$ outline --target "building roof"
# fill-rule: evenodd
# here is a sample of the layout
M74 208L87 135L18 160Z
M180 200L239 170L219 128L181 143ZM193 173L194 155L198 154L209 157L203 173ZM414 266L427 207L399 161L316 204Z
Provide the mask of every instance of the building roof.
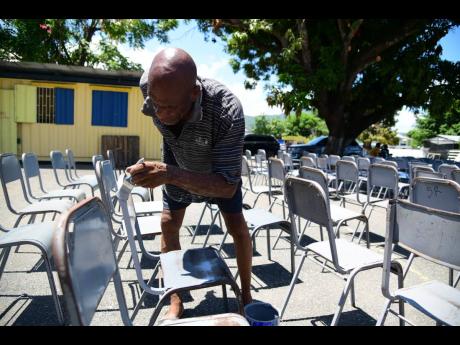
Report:
M63 65L47 63L27 62L12 62L0 61L0 77L19 79L27 79L45 81L74 82L109 85L138 86L142 72L132 71L110 71L88 67L68 65Z

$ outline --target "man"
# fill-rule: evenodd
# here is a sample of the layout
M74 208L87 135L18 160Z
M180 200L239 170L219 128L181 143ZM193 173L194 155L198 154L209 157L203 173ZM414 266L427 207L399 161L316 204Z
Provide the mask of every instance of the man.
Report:
M154 58L149 71L141 76L140 85L145 100L142 112L150 117L163 136L163 162L147 162L131 166L127 170L133 177L132 181L135 185L153 188L163 184L163 200L164 208L161 220L162 233L161 246L162 253L180 249L179 233L187 206L194 202L210 201L218 205L223 216L226 226L234 241L237 263L240 274L243 303L247 304L252 301L250 286L252 258L252 245L247 226L242 213L241 170L244 133L245 127L243 110L240 102L225 86L214 80L197 77L196 66L190 55L180 48L166 48L158 53ZM178 318L182 315L183 307L180 296L176 294L171 297L171 304L165 318Z
M378 157L380 152L380 147L381 145L378 141L374 147L369 153L370 156L374 157Z

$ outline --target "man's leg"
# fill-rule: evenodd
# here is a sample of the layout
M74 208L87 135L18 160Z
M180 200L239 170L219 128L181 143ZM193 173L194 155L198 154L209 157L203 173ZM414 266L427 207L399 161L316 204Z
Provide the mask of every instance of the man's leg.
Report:
M184 218L186 208L175 210L171 210L164 208L161 217L161 228L162 232L161 241L161 252L164 253L175 250L180 250L179 232ZM171 319L180 318L183 312L183 306L181 298L178 294L172 294L170 301L170 307L165 317L167 319Z
M240 275L242 297L244 305L251 303L252 299L250 289L252 262L252 244L247 225L242 213L227 213L222 211L225 223L229 233L233 237L236 254L237 264Z

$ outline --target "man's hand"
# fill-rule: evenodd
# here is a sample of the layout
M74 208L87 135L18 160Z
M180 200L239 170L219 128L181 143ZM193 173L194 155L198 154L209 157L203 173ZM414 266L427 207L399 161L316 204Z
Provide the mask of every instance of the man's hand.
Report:
M163 184L168 183L168 172L167 174L168 165L161 162L157 162L152 161L148 162L145 162L138 164L133 165L127 168L126 171L131 174L134 185L139 186L150 188L154 188Z

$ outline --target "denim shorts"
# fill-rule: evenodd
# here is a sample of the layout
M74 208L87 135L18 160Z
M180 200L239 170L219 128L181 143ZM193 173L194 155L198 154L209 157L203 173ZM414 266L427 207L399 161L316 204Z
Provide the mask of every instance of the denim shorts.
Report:
M221 212L226 213L242 213L242 187L241 189L242 182L240 181L236 191L232 198L212 198L207 201L212 204L217 204ZM173 211L181 209L188 207L191 203L185 203L176 201L169 197L163 189L163 208Z

